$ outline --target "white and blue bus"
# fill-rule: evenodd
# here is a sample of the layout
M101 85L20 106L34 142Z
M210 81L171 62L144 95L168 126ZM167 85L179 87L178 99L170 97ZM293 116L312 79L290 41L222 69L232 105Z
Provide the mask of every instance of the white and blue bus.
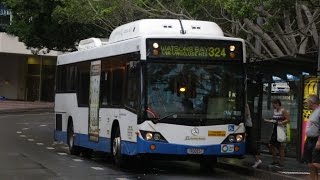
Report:
M146 19L129 23L116 28L111 34L109 39L104 41L94 38L84 40L80 42L78 51L58 56L55 102L55 119L56 123L54 137L56 141L63 141L69 145L70 153L78 156L81 152L96 151L101 151L109 153L113 156L116 164L121 166L128 157L171 158L187 159L192 158L200 159L202 167L208 167L216 162L218 156L242 156L245 152L245 142L244 111L246 85L244 65L245 61L245 44L242 39L226 37L221 29L216 23L203 21L166 19Z

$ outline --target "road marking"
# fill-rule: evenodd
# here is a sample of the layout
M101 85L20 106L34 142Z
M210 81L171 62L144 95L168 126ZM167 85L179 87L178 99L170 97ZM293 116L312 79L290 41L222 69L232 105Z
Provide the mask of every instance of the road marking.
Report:
M73 161L78 162L82 162L84 160L80 159L73 159Z
M18 134L19 134L23 133L20 131L15 132Z
M18 125L28 125L30 123L15 123Z
M282 171L278 171L278 173L280 173L290 175L308 175L311 173L307 172L296 172Z
M26 130L30 129L28 128L22 128L23 131Z
M69 150L69 147L67 146L61 146L60 148L65 150Z
M51 150L55 149L56 148L50 147L46 147L46 149Z
M118 180L130 180L127 178L115 178Z
M33 139L28 139L28 141L33 142L35 140Z
M99 167L91 167L92 169L97 170L105 170L103 168Z
M41 124L43 125L40 125L40 127L44 127L48 125Z
M56 153L62 156L65 156L69 154L66 153Z
M0 115L0 118L13 117L29 116L41 116L46 115L50 115L53 113L39 113L35 114L29 113L31 114L26 113L28 114L18 114L4 115ZM18 124L29 124L27 123L15 123Z
M57 142L53 142L52 145L54 145L59 144Z
M42 143L35 143L40 146L45 145Z
M20 135L20 137L24 138L28 136L25 135Z

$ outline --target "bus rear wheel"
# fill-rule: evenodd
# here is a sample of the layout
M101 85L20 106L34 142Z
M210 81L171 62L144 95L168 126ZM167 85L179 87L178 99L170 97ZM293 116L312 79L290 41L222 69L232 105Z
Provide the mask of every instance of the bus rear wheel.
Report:
M118 127L117 126L112 140L112 154L114 161L115 165L118 167L123 167L125 163L125 158L121 153L121 143L120 128Z
M80 147L74 145L74 130L72 122L68 127L67 134L67 141L69 149L69 151L71 155L80 155Z

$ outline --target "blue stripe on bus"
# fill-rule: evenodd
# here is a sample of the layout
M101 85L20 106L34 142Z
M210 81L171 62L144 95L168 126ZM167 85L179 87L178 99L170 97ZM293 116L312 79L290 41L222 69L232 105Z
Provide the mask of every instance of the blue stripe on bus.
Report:
M74 142L75 145L87 148L92 149L96 151L110 152L111 148L110 145L111 141L109 138L105 138L99 137L99 141L97 142L89 141L89 139L88 135L83 134L75 133L75 137ZM54 140L62 142L67 143L67 132L55 130L54 135Z
M111 152L111 140L112 139L108 138L99 137L99 141L97 142L89 141L88 135L84 134L80 134L76 133L74 143L78 146L87 148L92 149L96 151L109 152ZM122 154L131 155L136 155L137 153L137 147L136 143L132 142L125 141L121 141L122 148L121 150ZM62 131L59 131L55 130L54 135L54 140L62 142L67 143L67 133Z
M138 139L137 143L125 141L121 141L122 148L121 150L122 154L130 155L145 154L159 154L182 155L187 155L187 148L199 148L204 150L203 156L204 155L226 156L235 155L243 155L245 152L245 143L235 143L234 145L239 147L241 149L236 152L225 153L221 152L221 144L215 145L198 146L182 145L166 143L151 141L146 141L140 138L136 138ZM99 137L99 142L88 141L88 135L82 134L76 134L75 139L75 145L92 149L96 151L110 152L111 148L111 138L105 138ZM54 137L56 141L61 141L67 144L67 133L60 131L55 131L55 135ZM151 151L150 145L155 145L156 149Z
M57 141L67 143L67 133L62 131L59 131L55 130L54 133L54 140Z
M203 155L211 155L222 156L239 155L243 155L245 152L245 143L234 143L234 146L238 146L239 147L239 151L235 152L236 151L232 152L225 153L221 152L221 146L220 144L216 145L196 146L186 145L181 145L166 143L151 141L146 141L142 139L138 138L138 152L140 153L144 153L149 154L147 153L156 154L162 154L183 155L187 155L187 149L192 148L194 148L203 149L204 151ZM151 151L150 146L151 145L155 145L156 149Z

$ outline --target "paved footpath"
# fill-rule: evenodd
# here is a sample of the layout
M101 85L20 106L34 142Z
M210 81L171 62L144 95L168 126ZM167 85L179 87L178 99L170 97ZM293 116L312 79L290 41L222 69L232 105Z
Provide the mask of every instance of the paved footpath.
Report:
M239 159L235 158L219 158L219 165L225 168L234 168L240 171L244 172L260 179L274 179L272 180L281 179L307 179L308 175L309 175L309 171L306 165L300 162L295 158L291 158L285 157L285 164L283 168L275 166L271 166L272 160L272 156L268 154L261 154L260 157L263 162L258 168L254 168L250 167L254 164L254 159L252 155L246 155Z
M22 101L4 100L0 100L0 113L15 113L33 111L53 111L54 103L52 102L36 102Z

